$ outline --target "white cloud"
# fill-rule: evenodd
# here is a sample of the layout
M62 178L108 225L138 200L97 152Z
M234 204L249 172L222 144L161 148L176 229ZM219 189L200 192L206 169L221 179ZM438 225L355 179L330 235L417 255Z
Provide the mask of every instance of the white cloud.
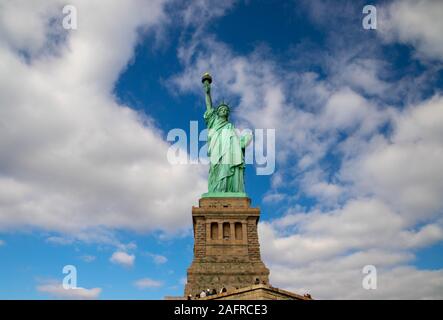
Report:
M344 64L340 62L336 66L341 70L336 74L335 81L340 82L341 85L347 85L367 94L374 95L384 95L388 94L388 90L393 88L392 84L388 83L379 77L386 72L382 68L387 66L380 60L368 59L363 59L353 58L352 63Z
M442 299L443 285L443 270L419 270L408 265L414 260L413 250L443 240L443 225L430 224L416 230L408 230L401 216L393 212L386 206L374 200L361 200L349 203L344 208L328 212L313 212L293 214L259 225L259 234L263 257L271 271L271 284L301 293L308 292L318 299ZM362 281L365 276L362 272L364 265L373 265L377 267L378 285L377 290L365 290L362 286Z
M49 23L48 18L62 11L61 10L62 1L54 0L50 1L38 0L30 2L28 1L16 0L13 5L3 2L0 5L0 35L11 48L15 50L21 50L25 49L29 54L34 54L42 50L47 41L46 36L51 30Z
M153 260L155 264L163 264L167 262L168 261L167 257L164 257L166 256L156 254L148 253L148 254Z
M96 257L92 255L84 255L79 258L81 259L85 262L89 263L95 261L96 259Z
M300 181L302 188L307 195L317 198L320 201L326 206L328 204L336 204L339 197L343 196L344 189L339 183L331 181L329 183L324 176L324 171L317 169L311 169L313 170L308 170Z
M53 235L47 237L46 242L51 244L58 245L68 245L77 244L80 242L88 244L100 244L107 245L114 248L119 251L127 251L134 250L138 247L135 242L124 243L120 240L115 232L106 228L95 227L91 228L85 228L75 234L71 234L69 233L65 234L57 232Z
M358 128L361 134L373 132L382 121L384 120L380 111L366 99L352 90L346 87L344 87L335 92L328 98L321 115L322 119L319 119L318 124L324 126L323 131L335 130L347 131Z
M56 281L47 281L46 283L38 285L36 289L40 292L47 294L52 297L57 299L78 300L91 300L98 299L102 291L102 288L93 288L89 289L83 288L78 287L78 288L65 289L62 284Z
M191 206L205 189L204 168L172 165L167 162L166 156L168 145L150 118L116 102L112 93L115 81L130 60L140 32L155 30L164 18L163 1L117 1L105 4L78 0L71 3L78 8L78 30L66 31L47 23L53 18L60 18L61 12L60 1L23 1L1 2L2 26L0 34L0 73L15 76L0 78L0 98L2 106L0 112L0 229L17 229L28 227L73 234L86 230L103 229L128 228L142 231L161 230L172 231L189 226L188 215Z
M285 197L285 195L281 193L268 193L263 197L263 201L269 203L282 201Z
M135 259L135 255L132 255L122 251L117 251L113 253L110 259L111 262L117 264L121 265L125 267L131 267L134 265Z
M377 290L367 290L362 287L362 281L365 274L362 273L362 269L365 264L361 263L345 268L336 268L333 260L327 263L323 262L301 268L293 268L277 266L271 266L271 284L300 293L310 293L314 299L443 299L443 271L439 270L421 270L411 267L401 267L384 269L377 267ZM385 257L392 258L392 254L388 253ZM378 252L377 256L382 257Z
M185 25L193 25L203 27L207 22L212 20L218 17L225 15L228 10L234 6L235 0L227 0L222 2L214 0L193 0L186 4L181 16Z
M135 242L131 242L126 244L120 243L118 245L118 249L121 251L135 250L137 248L137 244Z
M386 41L398 42L414 46L419 57L443 60L443 35L440 30L443 30L443 22L440 15L443 11L443 2L436 0L417 1L413 0L396 0L379 10L380 14L380 26L379 31Z
M443 161L443 133L441 125L443 121L443 98L437 96L417 105L411 105L406 110L396 113L393 119L393 134L389 139L381 136L377 136L371 140L359 154L344 163L341 173L344 180L353 182L353 186L361 194L373 194L396 207L412 223L426 220L433 217L442 211L441 196L443 192L443 173L441 169Z
M0 246L4 246L5 245L5 241L0 239Z
M263 252L272 261L284 264L301 265L322 259L326 259L352 251L373 249L377 248L389 250L393 252L419 248L443 240L443 226L438 223L430 223L415 229L410 229L401 215L393 211L381 201L373 199L349 200L344 207L330 211L324 212L318 210L305 213L289 214L270 223L264 221L260 226Z
M148 278L143 278L134 282L134 285L139 289L153 288L157 288L163 286L163 283L160 281L155 280Z
M184 286L184 284L185 286L187 282L187 278L186 277L182 277L181 279L180 277L179 283Z
M46 239L46 242L53 244L60 245L69 245L75 242L74 241L72 238L71 238L56 236L51 236Z

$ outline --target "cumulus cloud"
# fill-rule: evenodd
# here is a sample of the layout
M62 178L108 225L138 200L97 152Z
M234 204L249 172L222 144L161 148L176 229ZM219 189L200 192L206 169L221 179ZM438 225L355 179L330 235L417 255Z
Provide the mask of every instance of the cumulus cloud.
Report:
M0 5L0 36L10 48L17 51L25 49L29 55L33 55L44 49L44 45L47 44L47 40L46 35L55 31L61 28L51 28L49 18L57 15L57 12L60 12L63 2L55 0L50 1L38 0L31 2L19 0L12 5L2 1Z
M62 29L59 24L64 3L60 1L23 1L1 2L0 62L1 73L15 76L0 78L0 150L0 230L29 227L72 234L86 230L124 228L143 231L158 230L172 231L188 226L187 212L205 188L204 174L198 166L187 167L168 164L166 156L169 145L160 131L149 117L116 102L112 92L115 81L132 57L134 47L140 37L159 27L164 17L164 1L116 1L107 4L78 0L71 3L78 9L78 30L70 31Z
M419 58L443 60L443 34L439 31L443 29L443 22L441 18L441 12L443 12L443 3L438 0L422 0L418 1L410 0L397 0L388 4L379 11L381 15L380 20L380 34L387 42L398 42L409 45L414 47Z
M310 293L314 298L321 299L442 299L443 285L443 272L440 270L421 270L411 267L399 267L386 269L377 267L377 289L373 290L364 289L362 285L362 281L365 275L361 272L365 262L357 262L353 265L342 267L339 261L331 261L328 264L323 261L320 263L312 264L299 268L295 268L276 266L271 266L271 280L274 285L282 287L295 292ZM377 252L375 257L380 258L385 257L389 259L393 258L393 253L382 254ZM374 258L370 259L365 258L364 261L375 261ZM339 263L339 267L335 267L335 262Z
M162 255L157 254L147 253L147 255L151 257L155 264L163 264L167 262L168 261L167 257L166 257Z
M443 240L443 224L431 223L415 230L406 228L406 223L401 214L393 212L390 208L378 200L370 199L362 199L357 201L350 201L343 208L328 212L315 211L291 214L278 219L260 224L259 232L263 255L271 270L271 281L274 285L298 292L308 292L319 299L441 299L443 290L443 270L420 270L409 265L414 259L414 250ZM364 278L363 268L368 265L376 266L377 273L377 290L367 290L361 285Z
M203 27L211 20L221 16L225 15L227 11L233 7L236 1L234 0L227 0L222 2L214 0L195 0L186 2L183 9L180 13L180 17L185 26L192 26Z
M65 289L62 284L54 280L51 280L37 286L37 291L48 295L53 298L59 299L74 300L91 300L98 299L102 291L102 288L94 288L88 289L79 287L77 288L73 288Z
M364 194L372 194L399 209L410 223L426 220L433 217L442 210L441 197L443 193L443 174L441 170L441 163L443 163L443 132L441 126L443 119L443 98L438 95L417 105L411 105L406 110L396 113L393 119L393 134L388 138L378 135L371 140L359 154L344 163L341 173L344 180L353 182L353 186L358 188L358 192Z
M419 248L443 239L443 227L438 223L430 223L414 230L410 229L401 215L395 212L382 202L375 199L349 200L344 207L327 212L319 211L313 211L306 213L289 214L270 223L264 222L261 226L261 234L265 238L263 248L272 261L287 262L302 264L311 262L319 259L332 257L359 249L363 250L376 248L400 251ZM293 231L287 234L289 230Z
M138 289L157 288L163 286L163 283L160 281L155 280L148 278L143 278L134 282L134 284Z
M69 245L73 243L74 243L74 239L70 238L63 237L57 236L51 236L46 239L47 244L48 243L58 245Z
M46 242L51 244L58 245L66 245L79 244L80 242L84 244L94 244L96 243L108 245L115 248L120 251L127 251L136 249L137 247L136 243L134 242L125 243L120 240L118 236L114 231L107 228L101 227L92 227L88 228L84 228L80 231L74 234L69 233L53 232L53 235L51 235L46 238Z
M134 265L135 259L135 255L132 255L122 251L117 251L113 253L110 259L111 262L117 264L121 265L125 267L131 267Z
M80 259L87 263L88 263L92 262L96 260L96 256L90 255L84 255L80 257Z

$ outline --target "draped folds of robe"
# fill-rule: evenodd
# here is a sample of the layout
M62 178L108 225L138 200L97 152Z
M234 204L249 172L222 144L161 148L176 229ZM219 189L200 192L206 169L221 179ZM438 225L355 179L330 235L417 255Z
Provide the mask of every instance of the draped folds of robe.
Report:
M244 159L244 150L245 146L242 139L237 136L233 124L224 119L219 117L216 109L210 109L205 112L204 117L208 130L208 156L210 161L210 165L208 183L208 192L245 192L244 181L244 170L245 166Z

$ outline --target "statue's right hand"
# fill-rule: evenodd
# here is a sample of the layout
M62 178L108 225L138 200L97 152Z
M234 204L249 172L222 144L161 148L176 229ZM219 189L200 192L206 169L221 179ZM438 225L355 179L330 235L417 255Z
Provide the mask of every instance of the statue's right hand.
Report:
M210 94L210 84L207 82L205 82L204 85L204 90L206 94Z

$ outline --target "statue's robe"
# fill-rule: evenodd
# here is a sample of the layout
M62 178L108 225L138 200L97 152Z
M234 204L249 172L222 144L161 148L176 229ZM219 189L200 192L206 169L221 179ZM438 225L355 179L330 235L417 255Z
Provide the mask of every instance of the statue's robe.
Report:
M219 117L216 109L212 108L205 112L204 117L208 130L208 156L210 161L210 165L208 183L208 190L210 193L219 192L245 192L244 181L244 170L245 166L244 159L244 149L248 143L247 138L239 138L235 131L234 125L226 120Z

